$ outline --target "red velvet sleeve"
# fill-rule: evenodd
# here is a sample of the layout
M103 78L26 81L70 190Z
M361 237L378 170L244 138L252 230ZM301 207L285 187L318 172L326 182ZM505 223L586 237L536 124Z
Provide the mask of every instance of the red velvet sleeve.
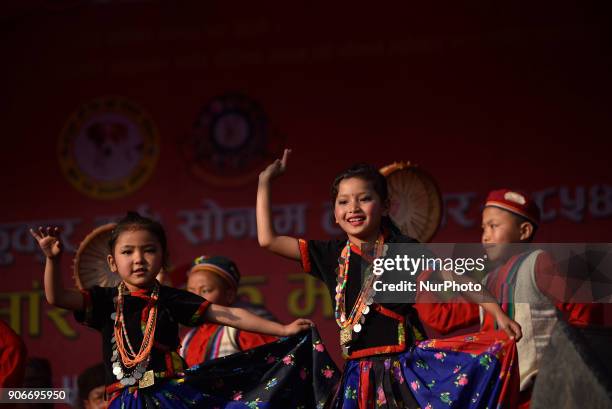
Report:
M562 314L564 319L570 324L577 327L600 326L611 326L612 312L612 304L594 303L559 303L556 303L556 307Z
M0 320L0 387L7 388L21 387L23 380L25 371L26 349L25 345L20 337L6 324Z
M429 292L419 292L417 294L417 303L413 306L418 312L420 320L425 324L442 335L447 334L460 329L466 329L479 323L479 310L477 304L462 302L440 302L440 299ZM428 280L431 275L431 271L424 271L418 278L419 281Z
M477 304L465 303L418 303L414 305L422 322L443 335L460 329L464 329L479 323L479 312Z
M215 331L219 326L218 324L206 323L195 329L189 340L183 339L183 357L189 367L202 363L205 359L205 355L207 342L213 335Z
M535 278L537 286L542 293L548 296L562 314L563 317L569 324L580 327L585 327L593 325L602 326L606 326L606 316L612 318L612 306L608 304L596 303L588 303L566 302L566 287L567 283L563 276L558 271L557 266L553 258L546 251L538 255L535 266Z
M256 333L251 332L247 331L239 331L238 342L240 349L244 351L250 349L269 343L276 341L278 338L273 336Z
M305 273L310 273L311 271L311 265L310 258L308 252L308 242L305 240L300 238L298 241L299 248L301 257L301 263Z

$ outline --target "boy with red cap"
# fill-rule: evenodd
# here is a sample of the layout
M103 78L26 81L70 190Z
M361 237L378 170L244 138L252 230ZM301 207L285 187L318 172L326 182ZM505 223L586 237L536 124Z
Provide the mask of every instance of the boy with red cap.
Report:
M241 331L235 328L207 322L199 327L190 330L182 340L181 354L189 366L250 349L277 340L276 337L245 331ZM205 298L212 303L227 306L236 306L237 292L240 279L240 273L235 263L226 257L218 256L200 256L194 260L192 268L188 271L187 290ZM247 305L239 305L254 313L273 319L264 308L252 308Z
M482 215L482 235L481 240L490 262L500 265L483 279L483 283L492 294L502 301L502 309L522 327L523 339L517 343L520 377L520 390L519 407L525 408L529 407L531 392L538 370L538 365L544 348L548 345L553 328L558 320L557 309L563 313L571 325L586 326L591 322L601 320L593 315L598 311L588 304L574 304L561 302L549 291L553 288L550 279L556 276L555 263L549 254L541 250L526 251L523 247L511 244L531 242L540 223L540 212L538 207L526 194L508 189L499 189L491 192L487 197ZM492 329L496 322L484 313L482 329Z

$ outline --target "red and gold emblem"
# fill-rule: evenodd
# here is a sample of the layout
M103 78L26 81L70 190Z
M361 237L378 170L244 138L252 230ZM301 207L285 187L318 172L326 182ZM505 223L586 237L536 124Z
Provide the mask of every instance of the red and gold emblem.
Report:
M140 106L121 98L114 97L97 99L83 105L71 114L60 136L58 146L58 155L61 168L65 176L74 187L87 196L98 199L112 199L128 195L141 187L150 176L156 164L159 153L159 138L157 130L150 116Z

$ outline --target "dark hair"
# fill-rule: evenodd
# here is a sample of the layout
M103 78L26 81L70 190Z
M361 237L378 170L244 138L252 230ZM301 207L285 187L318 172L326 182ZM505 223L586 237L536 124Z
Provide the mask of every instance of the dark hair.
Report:
M125 217L119 220L117 224L111 233L111 237L109 240L109 246L111 254L114 254L114 249L118 238L124 231L142 230L146 230L155 236L158 240L162 249L163 267L166 268L168 259L167 242L165 231L160 223L147 217L142 216L138 213L133 211L128 211Z
M378 169L372 165L364 163L359 163L350 167L336 176L332 185L331 194L332 206L335 207L335 202L338 195L340 183L344 180L352 178L358 178L370 183L373 189L378 195L383 203L388 203L389 197L387 181L384 175L382 175ZM389 216L382 216L381 221L381 228L388 230L395 235L400 235L402 234L398 227L393 222Z
M87 400L90 392L94 389L100 386L105 386L105 369L104 364L100 363L88 368L83 371L78 377L77 381L79 397L82 400Z
M26 359L25 368L25 372L24 379L22 383L23 387L32 388L47 388L52 387L52 369L50 361L48 359L39 357L30 357Z
M532 232L530 236L524 241L528 242L532 242L535 237L538 227L535 223L523 216L517 214L513 212L507 212L511 214L515 220L518 226L525 222L531 224L532 228Z

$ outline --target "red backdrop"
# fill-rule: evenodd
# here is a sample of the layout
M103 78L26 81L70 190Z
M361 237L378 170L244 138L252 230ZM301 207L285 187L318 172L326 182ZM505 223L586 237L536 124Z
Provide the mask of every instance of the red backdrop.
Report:
M74 246L99 222L142 207L162 220L169 236L172 262L179 267L201 253L227 255L236 261L244 276L251 276L250 296L259 297L283 322L304 314L314 319L337 358L337 337L322 284L304 283L299 266L258 248L249 217L255 204L256 182L252 177L283 144L294 149L287 174L274 185L274 203L296 213L288 232L311 238L330 237L324 222L329 188L334 175L354 162L365 161L381 166L396 160L410 160L424 167L437 181L446 199L447 217L434 242L479 241L479 206L488 190L508 186L538 194L546 215L538 240L552 242L609 242L612 225L612 182L609 160L611 122L609 33L602 12L586 5L516 3L503 5L480 2L469 6L433 9L412 4L368 6L284 2L254 3L131 1L110 0L105 2L47 1L18 2L3 15L3 129L0 180L4 189L0 219L1 280L0 315L24 337L31 355L51 358L56 385L100 359L99 335L75 323L70 314L50 308L41 296L42 264L32 241L23 233L26 226L57 221L75 227L68 240ZM141 178L142 185L113 199L94 198L78 191L61 169L60 140L67 135L69 118L92 100L109 96L128 100L147 113L158 134L157 161L149 161L150 176ZM198 149L183 142L194 136L215 138L199 120L216 97L238 94L256 102L267 120L260 130L260 154L238 158L250 162L241 169L239 162L224 168L210 156L197 176L192 156ZM218 212L201 213L213 203L223 209L223 223L186 228L186 217L220 217ZM70 282L71 252L64 258L65 281ZM181 272L172 278L178 285L185 280Z

